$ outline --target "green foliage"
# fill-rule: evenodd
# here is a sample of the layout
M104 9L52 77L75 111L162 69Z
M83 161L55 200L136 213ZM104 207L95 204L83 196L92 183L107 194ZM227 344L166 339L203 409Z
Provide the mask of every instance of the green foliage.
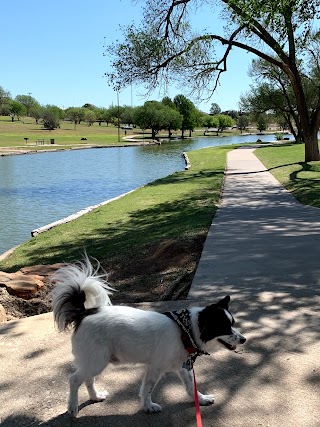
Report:
M181 129L182 125L183 119L182 115L174 108L168 107L170 106L165 106L165 108L163 111L164 125L163 129L169 130L168 131L170 137L170 132L173 130Z
M48 105L44 108L42 113L43 127L48 130L54 130L55 128L59 127L60 123L60 115L59 108L57 107Z
M124 106L124 109L122 110L121 117L121 122L125 124L132 125L134 122L133 116L134 114L134 108L129 106Z
M161 102L165 105L172 108L176 108L176 106L174 102L172 101L170 97L164 97Z
M260 132L265 131L267 128L267 118L265 114L260 114L257 119L257 128L259 131Z
M86 110L85 108L71 107L65 111L66 118L67 118L73 122L76 129L76 125L81 123L85 118Z
M10 106L11 96L10 92L5 90L0 86L0 115L9 115L10 113Z
M199 123L199 114L193 103L183 95L180 94L175 97L173 101L177 109L183 118L181 125L182 137L184 137L184 130L194 130L195 126Z
M306 160L320 160L320 156L317 141L317 134L320 124L320 107L310 112L307 89L302 83L303 78L312 79L317 88L311 92L314 96L316 105L320 105L320 78L313 79L313 70L320 70L320 41L319 32L313 33L312 28L315 18L320 18L320 0L221 0L217 3L225 7L224 14L225 26L228 30L225 34L213 31L193 31L188 18L193 16L192 7L198 7L205 3L197 0L163 1L159 7L159 0L147 0L145 4L143 21L140 28L132 26L124 30L124 41L116 42L107 49L112 56L113 73L109 74L110 81L119 87L128 85L135 81L145 84L148 90L152 90L162 82L165 85L177 79L192 92L199 94L206 92L211 95L217 86L222 73L226 71L230 53L234 47L249 52L280 69L285 73L290 82L296 103L297 118L301 124L302 132L301 136L305 142Z
M241 132L246 129L249 125L249 116L247 115L240 115L237 121L237 126L238 128Z
M13 100L11 100L9 104L10 113L12 117L12 121L13 121L15 115L20 121L20 117L26 114L26 107L21 103L17 101Z
M233 126L235 122L234 121L232 118L232 117L222 114L217 114L219 115L214 116L218 121L218 130L221 132L227 128Z
M24 105L26 111L26 115L29 116L30 116L30 112L33 107L35 108L40 107L40 105L36 100L36 99L29 95L17 95L14 99Z
M229 116L233 118L231 119L237 120L239 118L240 112L236 110L226 110L221 113Z
M37 124L39 120L42 117L43 113L43 107L41 107L38 103L38 105L36 104L31 106L29 112L29 116L34 118L36 122Z
M219 121L217 117L215 116L207 115L203 115L202 118L202 125L207 128L218 128L219 126Z
M60 120L65 118L65 111L58 107L59 106L53 105L51 105L49 104L44 107L47 109L49 109L54 112L59 119Z
M118 90L122 87L130 85L133 81L144 82L148 81L149 77L144 71L149 69L156 65L166 54L166 44L158 37L151 20L148 24L148 30L138 30L132 25L127 27L125 40L106 47L107 53L113 55L116 51L116 58L113 63L113 67L119 71L120 75L113 73L107 73L105 74L110 84L113 86L114 90ZM138 62L134 61L138 58Z
M125 108L126 107L119 105L115 105L117 106L113 106L109 107L108 112L108 113L110 117L121 118L121 116Z
M267 112L274 114L276 120L282 128L289 128L297 141L302 140L303 134L303 129L298 110L296 98L289 78L282 70L267 62L262 60L253 60L250 75L254 78L255 84L247 94L241 97L240 105L243 110L252 113L257 117L260 113ZM308 114L314 115L318 107L318 92L319 84L316 79L320 79L319 69L315 66L308 71L312 78L307 77L301 67L303 63L299 64L302 73L301 82L308 105Z
M216 103L212 103L210 109L210 113L208 114L212 115L216 115L221 113L221 109L220 106Z
M91 126L96 120L96 116L95 111L89 109L88 108L86 112L85 110L84 119L88 125L89 126Z
M222 0L227 6L231 13L233 21L244 25L249 29L258 27L256 22L259 22L263 27L268 28L269 32L280 40L285 40L288 36L288 24L291 20L292 30L300 32L301 39L299 43L302 45L306 43L311 30L314 17L319 15L319 0L313 0L307 1L303 0L271 0L267 1L261 0ZM279 45L279 53L281 53L281 45ZM277 49L276 45L274 48Z
M168 131L177 129L181 126L182 122L182 117L178 111L165 105L162 103L155 101L147 101L143 106L135 108L133 113L134 123L142 129L151 129L152 133L152 138L154 139L160 130L165 129L170 130Z
M94 111L98 108L94 105L89 103L86 103L81 107L87 109Z
M97 108L95 109L96 119L100 126L101 126L101 123L104 122L109 123L112 116L111 115L108 109L102 108Z

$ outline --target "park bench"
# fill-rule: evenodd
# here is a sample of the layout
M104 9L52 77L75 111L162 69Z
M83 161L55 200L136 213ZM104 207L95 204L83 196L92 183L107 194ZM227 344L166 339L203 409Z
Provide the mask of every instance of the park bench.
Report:
M38 138L36 141L36 145L42 145L47 144L51 143L49 144L54 144L55 142L56 141L52 138L50 139L44 139Z

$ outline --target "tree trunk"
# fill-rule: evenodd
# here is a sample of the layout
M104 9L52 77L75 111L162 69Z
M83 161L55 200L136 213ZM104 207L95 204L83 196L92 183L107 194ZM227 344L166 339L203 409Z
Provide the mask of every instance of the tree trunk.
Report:
M299 126L297 121L296 121L298 132L302 137L305 144L305 162L315 161L319 161L320 157L318 141L319 120L320 111L315 111L311 117L310 116L302 83L301 78L295 63L291 63L290 71L283 69L288 76L292 84L296 99L298 114Z
M309 133L304 133L305 153L305 162L315 161L319 161L320 159L319 147L318 142L318 133L317 131L313 131Z

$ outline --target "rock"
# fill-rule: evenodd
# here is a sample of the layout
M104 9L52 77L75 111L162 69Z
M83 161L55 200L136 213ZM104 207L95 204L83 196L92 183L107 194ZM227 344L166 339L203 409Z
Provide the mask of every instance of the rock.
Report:
M9 294L27 300L34 298L37 292L45 287L47 278L57 271L60 268L66 264L58 263L51 265L38 265L29 267L25 267L18 271L13 273L8 273L0 271L0 287L4 287Z
M9 294L25 299L33 298L37 291L44 287L43 277L38 275L25 275L20 272L12 273L8 273L0 272L0 286L4 286Z
M6 311L5 310L1 304L0 305L0 323L3 323L7 321Z
M35 279L32 279L28 277L29 278L25 278L16 280L10 280L12 281L6 283L6 289L9 294L21 298L26 299L30 299L34 297L39 288L43 286L43 282L40 281Z
M21 268L21 272L25 274L35 274L41 276L49 276L53 274L60 268L66 265L67 264L59 263L55 263L57 264L47 265L38 265L26 267Z
M67 264L58 263L51 265L38 265L22 268L18 271L11 273L0 271L0 323L17 318L25 317L47 312L51 310L50 292L55 285L49 281L50 277L56 270Z
M5 283L10 281L12 278L11 273L7 273L0 271L0 286L5 286Z

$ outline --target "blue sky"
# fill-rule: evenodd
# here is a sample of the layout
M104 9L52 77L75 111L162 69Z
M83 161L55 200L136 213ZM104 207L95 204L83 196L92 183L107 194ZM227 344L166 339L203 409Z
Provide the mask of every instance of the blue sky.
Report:
M41 105L52 104L65 108L72 106L80 106L88 102L100 107L107 107L117 103L117 97L103 77L109 66L108 60L104 55L104 42L110 43L121 36L120 25L126 25L135 21L140 23L142 1L136 2L129 0L92 0L88 2L81 2L73 0L56 0L52 2L34 0L18 1L13 4L8 1L2 2L0 34L1 48L1 61L0 86L11 92L11 96L31 94ZM222 109L238 109L239 96L248 90L251 81L247 74L253 56L235 49L230 57L229 71L223 74L219 88L208 102L194 102L201 109L208 112L212 102L218 103ZM193 15L192 21L197 28L215 29L223 24L213 10L203 9ZM120 105L131 105L131 92L133 105L142 105L146 99L139 96L144 90L133 85L132 92L130 88L123 90L120 94ZM173 86L169 91L169 96L173 97L178 93L188 94L181 89ZM157 91L148 99L162 99Z

